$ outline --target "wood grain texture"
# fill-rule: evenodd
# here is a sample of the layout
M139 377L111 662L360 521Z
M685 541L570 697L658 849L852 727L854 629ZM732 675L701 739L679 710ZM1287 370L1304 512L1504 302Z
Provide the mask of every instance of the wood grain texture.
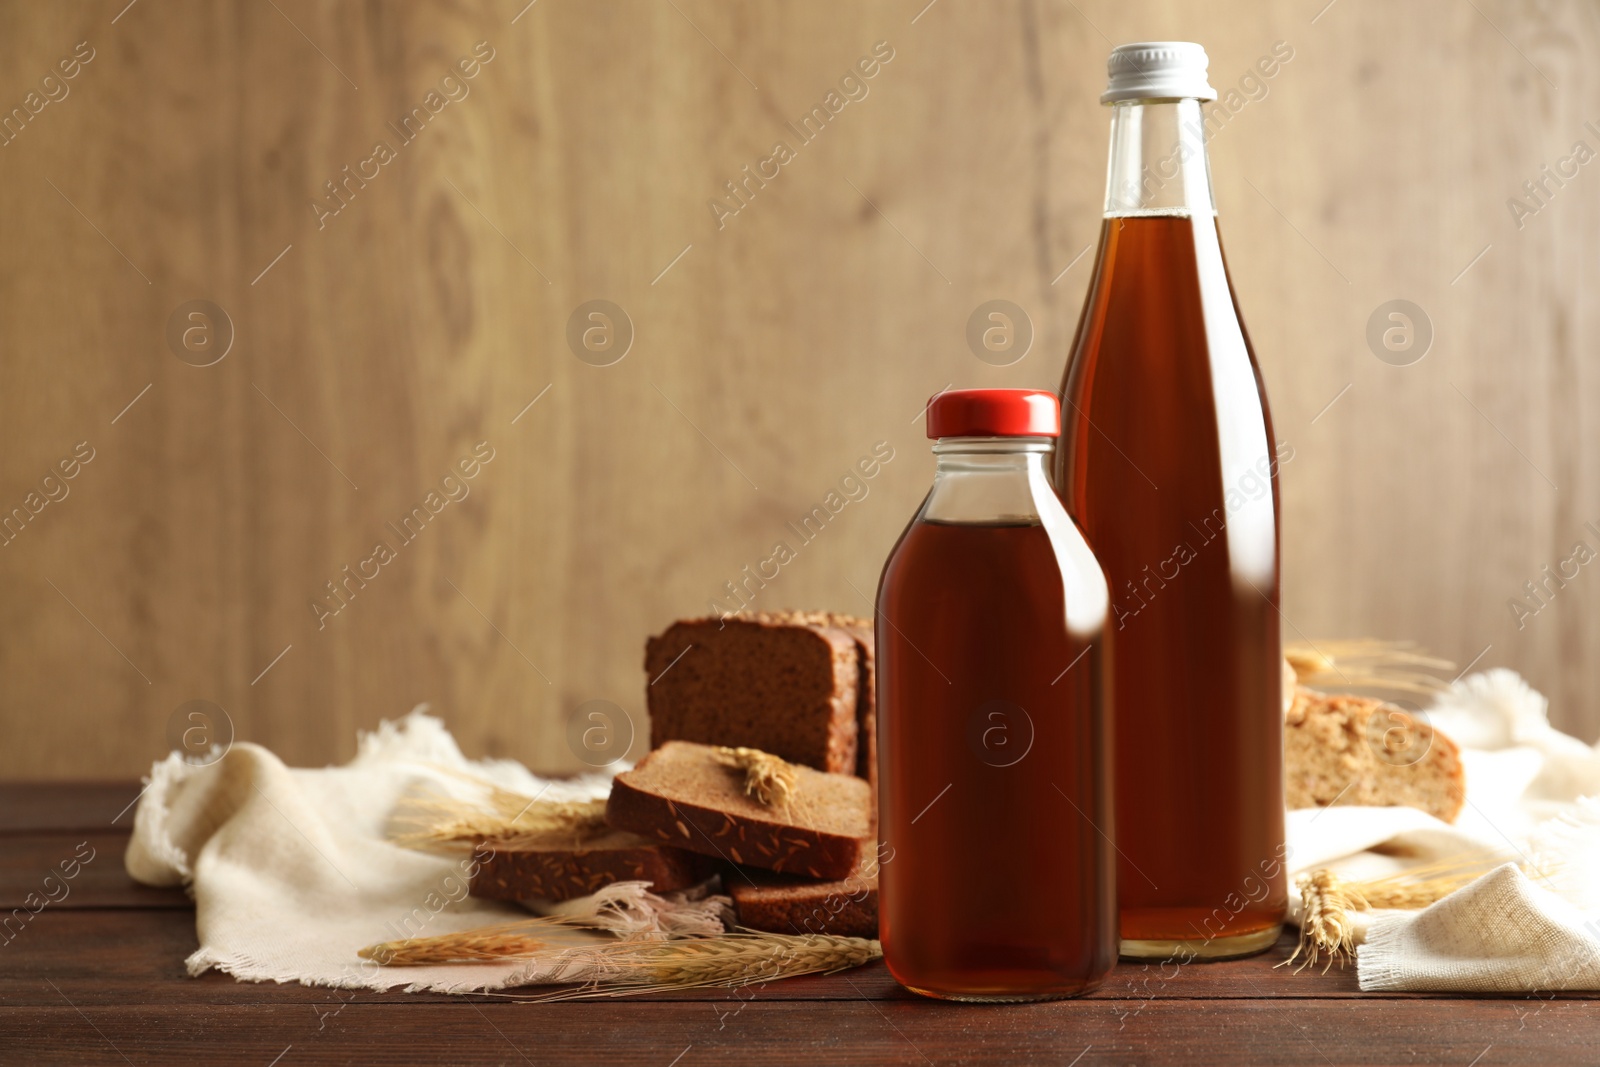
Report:
M81 832L72 834L52 833L10 834L3 838L8 860L0 869L0 916L20 907L41 915L44 909L56 911L107 908L170 908L192 913L194 904L181 887L157 888L135 883L125 870L123 858L130 835L123 833Z
M1562 1066L1592 1063L1591 1035L1600 1007L1589 1003L1546 1004L1535 1028L1523 1033L1503 1006L1487 1005L1474 1011L1445 1002L1389 1003L1355 1018L1347 1004L1309 1011L1304 1004L1257 1001L1199 1005L1181 1001L1153 1004L1127 1027L1115 1006L1072 1000L1025 1007L902 1003L880 1004L860 1000L825 1004L750 1002L723 1026L709 1007L642 1003L528 1005L506 1004L348 1004L318 1028L322 1015L338 1009L336 1000L318 1010L306 1005L184 1006L140 1010L69 1007L0 1009L0 1038L25 1063L118 1062L117 1049L134 1062L171 1062L216 1056L243 1063L266 1063L345 1064L381 1056L386 1063L583 1064L685 1064L1064 1064L1117 1064L1344 1067L1418 1062L1467 1064L1501 1036L1493 1051L1525 1056L1525 1062Z
M739 990L676 990L622 1000L529 1005L506 997L356 992L271 983L239 983L217 972L187 978L182 961L195 948L194 913L171 898L118 881L107 866L122 835L100 830L94 838L104 851L72 881L80 892L0 932L0 1045L9 1060L28 1063L165 1062L223 1055L247 1063L443 1062L632 1063L1025 1063L1344 1064L1496 1062L1590 1063L1599 1008L1593 994L1447 998L1410 994L1360 994L1350 970L1322 974L1277 966L1292 948L1287 934L1269 954L1247 960L1177 967L1120 963L1100 989L1080 1000L1033 1005L958 1005L919 998L898 987L881 964ZM57 845L77 838L52 829L48 813L16 807L18 819L0 830L0 899L59 861ZM58 811L90 819L106 799L104 789L54 786Z
M926 488L932 465L914 417L927 394L948 384L1054 386L1081 306L1099 217L1107 118L1096 102L1109 45L1139 38L1197 38L1211 50L1213 83L1244 101L1213 140L1213 165L1233 274L1292 461L1284 467L1286 634L1413 638L1461 662L1514 665L1551 696L1555 722L1587 739L1600 733L1599 580L1586 566L1520 627L1507 602L1600 522L1593 240L1600 217L1600 174L1587 164L1535 202L1521 188L1598 134L1600 12L1579 3L1317 3L910 0L794 2L487 0L405 5L177 0L49 5L0 2L0 109L16 106L84 40L95 57L0 150L0 284L7 298L0 368L0 514L9 514L80 441L95 457L0 550L0 776L133 775L166 750L169 719L195 698L224 707L237 733L303 765L349 758L357 731L429 700L472 754L512 755L546 770L578 769L565 724L579 703L605 698L644 725L643 639L681 615L699 613L882 440L895 458L759 595L758 606L866 611L883 557ZM975 360L963 336L972 309L997 297L1026 308L1037 333L1027 358L1005 369ZM220 304L236 330L231 351L210 368L180 362L164 336L175 308L196 298ZM606 368L579 361L565 340L573 310L595 298L623 306L636 333L625 359ZM1414 366L1380 363L1365 341L1369 316L1396 297L1424 307L1435 337ZM810 144L788 130L883 40L894 55ZM389 531L484 440L495 458L407 544ZM482 41L494 57L407 142L393 130ZM795 157L720 225L708 204L784 138ZM321 625L310 605L384 540L396 556ZM395 151L331 218L312 208L383 140ZM1269 82L1246 80L1279 40L1294 53ZM1516 221L1506 201L1519 195L1539 209Z
M64 836L74 831L130 833L133 822L134 802L142 796L142 787L137 781L61 781L0 782L0 837L43 832L59 832Z

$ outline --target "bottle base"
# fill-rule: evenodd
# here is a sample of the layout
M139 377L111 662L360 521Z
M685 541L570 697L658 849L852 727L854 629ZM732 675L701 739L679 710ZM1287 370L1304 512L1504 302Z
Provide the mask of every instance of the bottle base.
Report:
M1159 940L1123 939L1120 944L1120 957L1126 959L1173 959L1212 962L1256 955L1269 949L1280 939L1281 927L1275 924L1263 930L1229 937Z
M1100 985L1098 981L1078 989L1067 991L1022 994L1018 993L957 993L923 988L911 985L903 986L910 991L929 998L963 1003L998 1004L1040 1002L1075 998L1091 993Z

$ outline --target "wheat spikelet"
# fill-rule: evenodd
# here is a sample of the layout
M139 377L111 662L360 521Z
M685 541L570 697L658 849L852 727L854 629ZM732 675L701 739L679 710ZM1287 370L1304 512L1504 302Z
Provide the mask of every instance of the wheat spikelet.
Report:
M797 788L798 776L794 766L774 755L753 748L718 746L716 752L726 765L744 773L744 786L746 794L757 799L762 805L783 807L788 805Z
M1448 684L1430 672L1452 670L1454 663L1418 651L1411 643L1359 638L1316 642L1294 642L1285 647L1284 654L1301 685L1332 685L1388 689L1428 695L1444 690Z

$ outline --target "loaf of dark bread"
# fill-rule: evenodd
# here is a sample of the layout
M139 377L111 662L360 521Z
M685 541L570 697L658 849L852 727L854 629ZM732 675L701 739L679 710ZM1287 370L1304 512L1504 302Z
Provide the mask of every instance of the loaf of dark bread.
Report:
M608 801L605 818L614 827L730 862L822 879L845 879L873 849L872 791L867 782L851 774L831 774L793 765L793 789L786 803L766 804L746 792L745 773L729 765L715 747L672 740L646 756L633 770L617 775Z
M647 642L646 665L652 748L673 740L755 748L821 771L875 777L876 750L872 697L872 629L867 620L827 613L784 612L679 621Z
M701 854L660 844L626 831L613 830L577 845L497 847L482 860L468 887L471 896L503 900L565 900L589 895L617 881L648 881L654 893L685 889L699 884L715 873L717 863Z
M788 934L822 934L878 939L878 886L876 862L870 853L857 870L843 880L821 881L797 878L752 868L740 868L724 873L723 880L733 901L737 924L751 929Z

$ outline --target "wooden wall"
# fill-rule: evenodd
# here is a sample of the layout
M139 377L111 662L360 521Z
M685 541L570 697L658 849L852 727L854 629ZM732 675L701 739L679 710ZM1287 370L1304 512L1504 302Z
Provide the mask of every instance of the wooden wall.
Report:
M307 765L350 757L356 731L428 700L472 753L510 754L543 769L575 769L565 721L583 701L609 699L644 724L643 640L677 616L700 612L882 441L894 458L760 594L759 604L867 612L883 557L927 487L932 466L916 415L927 394L948 384L1054 386L1080 308L1098 226L1108 116L1096 103L1111 43L1169 37L1204 41L1218 89L1240 89L1212 152L1231 269L1293 461L1284 466L1287 635L1411 637L1462 663L1514 665L1550 695L1556 722L1590 740L1600 733L1600 566L1585 566L1534 615L1507 603L1581 541L1600 549L1600 371L1594 363L1600 164L1574 160L1600 151L1599 12L1588 3L1320 0L1293 3L925 0L732 3L709 0L501 0L426 4L154 0L52 4L0 3L0 108L25 110L0 152L0 510L48 501L0 549L0 776L133 775L161 753L188 700L224 707L238 734ZM1004 369L977 360L964 339L969 314L991 298L1022 306L1036 333L1027 357ZM1379 361L1366 340L1369 317L1395 298L1424 308L1434 334L1425 358L1405 367ZM625 309L634 337L621 362L577 358L566 337L575 308L601 298ZM788 129L877 49L875 72L810 144ZM794 154L736 213L708 206L783 140ZM194 299L223 308L234 340L214 366L219 324L170 319ZM377 571L335 615L326 588L348 566ZM408 544L387 525L432 502L440 507ZM1567 176L1534 201L1521 188L1546 165ZM1266 80L1249 75L1280 41L1293 55ZM421 107L409 142L390 125ZM80 41L93 56L59 79ZM76 477L40 483L64 459ZM443 484L463 459L476 476Z

